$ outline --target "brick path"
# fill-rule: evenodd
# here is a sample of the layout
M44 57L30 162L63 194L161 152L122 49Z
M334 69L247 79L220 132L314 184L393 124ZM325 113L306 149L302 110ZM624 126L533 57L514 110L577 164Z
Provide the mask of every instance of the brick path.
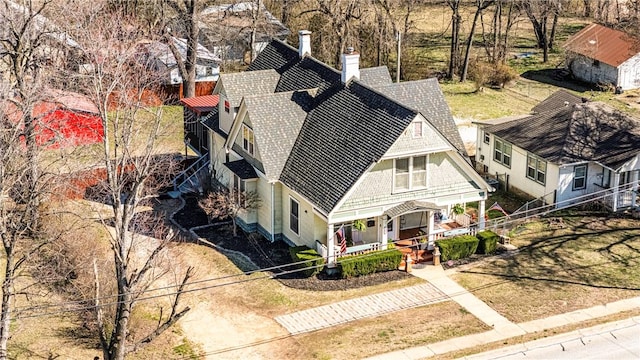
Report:
M449 300L448 296L429 283L409 287L338 302L289 314L276 317L275 320L288 330L293 335L313 331L365 318L378 316L401 310Z

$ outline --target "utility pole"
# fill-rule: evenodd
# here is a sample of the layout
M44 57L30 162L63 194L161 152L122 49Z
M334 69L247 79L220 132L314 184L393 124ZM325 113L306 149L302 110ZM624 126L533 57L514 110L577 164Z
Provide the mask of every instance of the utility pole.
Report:
M397 34L397 64L396 68L397 72L396 73L396 83L400 83L400 74L401 54L401 35L400 31L397 31L396 36Z

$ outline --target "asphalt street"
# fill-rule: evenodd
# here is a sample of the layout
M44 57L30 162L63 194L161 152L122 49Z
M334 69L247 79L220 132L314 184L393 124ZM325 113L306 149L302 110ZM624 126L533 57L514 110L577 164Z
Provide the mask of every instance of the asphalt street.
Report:
M640 322L638 317L592 327L525 343L511 346L488 352L473 355L464 358L473 360L488 359L611 359L621 360L632 359L640 359Z

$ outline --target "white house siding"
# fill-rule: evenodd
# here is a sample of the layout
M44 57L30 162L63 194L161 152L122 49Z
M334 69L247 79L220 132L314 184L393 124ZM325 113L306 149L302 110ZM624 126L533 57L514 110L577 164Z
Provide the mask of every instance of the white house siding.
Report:
M385 160L377 164L367 173L363 177L340 208L332 214L330 221L335 222L367 218L381 215L387 207L406 201L415 200L430 201L443 206L456 203L481 200L480 190L470 184L470 179L451 157L447 152L429 154L427 166L427 188L400 192L394 192L393 185L393 159Z
M638 54L633 57L629 59L622 64L618 68L618 85L624 90L640 88L640 54Z
M282 234L290 241L298 245L305 245L311 248L315 248L315 239L314 235L315 229L314 225L315 223L313 209L312 205L303 198L293 192L285 186L283 186L281 200L283 204L282 211L283 226L282 227ZM294 233L290 227L290 198L294 198L299 203L299 234Z
M278 182L273 184L274 193L273 195L274 221L274 234L281 234L283 227L283 211L282 192L282 188L283 188L282 184Z
M257 221L259 226L265 231L269 234L274 234L272 226L273 221L273 205L271 199L272 185L265 179L261 177L257 180L257 193L260 200L260 206L257 210Z
M256 224L258 220L258 210L254 209L250 209L248 210L242 210L238 213L238 217L246 224ZM251 181L247 181L245 185L245 190L248 192L253 192L257 191L258 183L259 180L253 180ZM229 186L229 184L226 185Z
M234 107L230 104L229 108L229 112L225 112L225 101L228 101L226 95L221 91L219 101L219 126L222 131L229 134L235 115L234 111ZM225 89L220 85L220 91Z
M497 174L502 175L509 174L509 187L516 189L529 195L536 198L544 196L547 202L552 203L554 198L553 192L558 182L558 169L556 165L547 162L547 168L545 176L545 184L543 185L533 180L527 178L527 151L512 144L511 167L507 167L493 160L494 135L490 134L490 144L485 144L482 130L480 128L479 132L478 145L476 155L476 161L481 164L487 167L487 173L493 176Z
M610 65L600 62L596 66L593 59L577 54L571 54L567 56L567 65L575 77L583 81L591 83L603 83L616 85L618 82L618 69Z
M324 219L319 216L315 214L313 215L314 219L314 244L316 239L317 240L321 243L326 245L327 233L327 227L328 229L327 223ZM315 244L314 246L311 248L315 248Z
M432 151L450 149L451 145L427 122L424 119L421 115L418 115L411 125L408 127L389 149L385 155L386 158L393 157L401 157L404 155L418 153L423 153L427 151ZM414 125L417 121L422 123L422 137L414 137Z
M601 190L603 189L594 184L600 183L602 174L602 166L592 163L591 163L587 165L587 169L586 188L581 190L573 190L574 170L576 166L572 165L560 167L558 171L559 176L558 177L556 199L560 206L564 206L572 204L568 200Z

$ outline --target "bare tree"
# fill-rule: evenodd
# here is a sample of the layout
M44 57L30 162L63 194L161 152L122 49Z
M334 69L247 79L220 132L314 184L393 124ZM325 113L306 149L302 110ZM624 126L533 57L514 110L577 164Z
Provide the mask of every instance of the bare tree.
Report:
M200 9L199 1L193 0L186 0L176 1L171 0L162 2L173 9L177 16L177 21L183 26L185 39L187 44L186 55L183 59L171 38L178 35L173 31L168 30L164 26L162 30L166 30L165 40L176 60L181 77L183 81L183 97L188 98L196 96L196 77L197 55L199 33L198 16Z
M169 244L175 237L171 229L161 225L163 220L153 213L141 211L154 196L164 180L160 175L170 173L173 156L162 156L161 150L157 147L159 139L163 134L162 119L163 108L145 101L161 81L148 65L139 58L139 42L146 36L134 20L118 16L105 15L103 4L91 3L86 6L83 23L70 29L82 47L84 58L92 64L89 74L77 76L77 81L83 93L90 98L97 108L104 128L104 138L99 166L103 167L106 175L103 192L103 201L109 205L111 216L101 220L108 230L113 259L113 280L117 287L116 306L101 302L100 280L105 278L96 265L96 289L95 306L99 337L105 359L124 359L126 354L151 341L183 316L188 311L188 307L180 309L179 302L182 292L192 272L189 267L177 287L177 293L171 302L171 310L166 318L163 313L157 329L142 339L133 339L130 335L130 318L137 300L161 273L159 266Z
M0 2L0 23L4 24L0 32L0 65L6 78L0 80L0 238L5 262L2 277L2 300L0 318L0 359L7 359L8 355L7 347L10 336L15 297L22 291L16 289L16 280L21 270L35 253L49 241L40 228L41 205L51 180L40 170L40 149L37 144L38 120L33 114L34 107L44 92L48 73L44 41L51 32L42 21L41 13L47 6L49 2L45 1L36 6L29 2L24 6L4 0Z
M543 62L547 63L549 50L553 48L553 45L557 23L563 7L563 0L542 0L534 2L524 1L520 3L531 22L536 36L538 47L543 50Z
M347 42L356 40L353 36L352 21L360 19L365 9L362 0L316 0L316 7L309 11L321 13L327 21L330 28L333 33L333 38L337 39L333 48L333 64L339 64L341 57L347 46Z
M459 51L460 44L460 38L459 38L461 23L461 19L460 10L461 0L446 0L445 2L450 8L452 12L451 25L451 38L450 55L447 76L450 80L454 78L457 67L458 69L460 50Z
M242 191L235 189L230 189L222 188L210 193L198 202L199 206L205 211L210 221L214 219L231 219L233 223L233 236L237 236L237 217L241 212L255 210L262 204L257 192L251 191Z
M474 17L469 35L467 41L461 76L460 82L466 81L469 63L470 50L473 45L473 38L475 31L476 25L482 13L485 9L493 4L493 0L475 0L476 11L475 12Z

